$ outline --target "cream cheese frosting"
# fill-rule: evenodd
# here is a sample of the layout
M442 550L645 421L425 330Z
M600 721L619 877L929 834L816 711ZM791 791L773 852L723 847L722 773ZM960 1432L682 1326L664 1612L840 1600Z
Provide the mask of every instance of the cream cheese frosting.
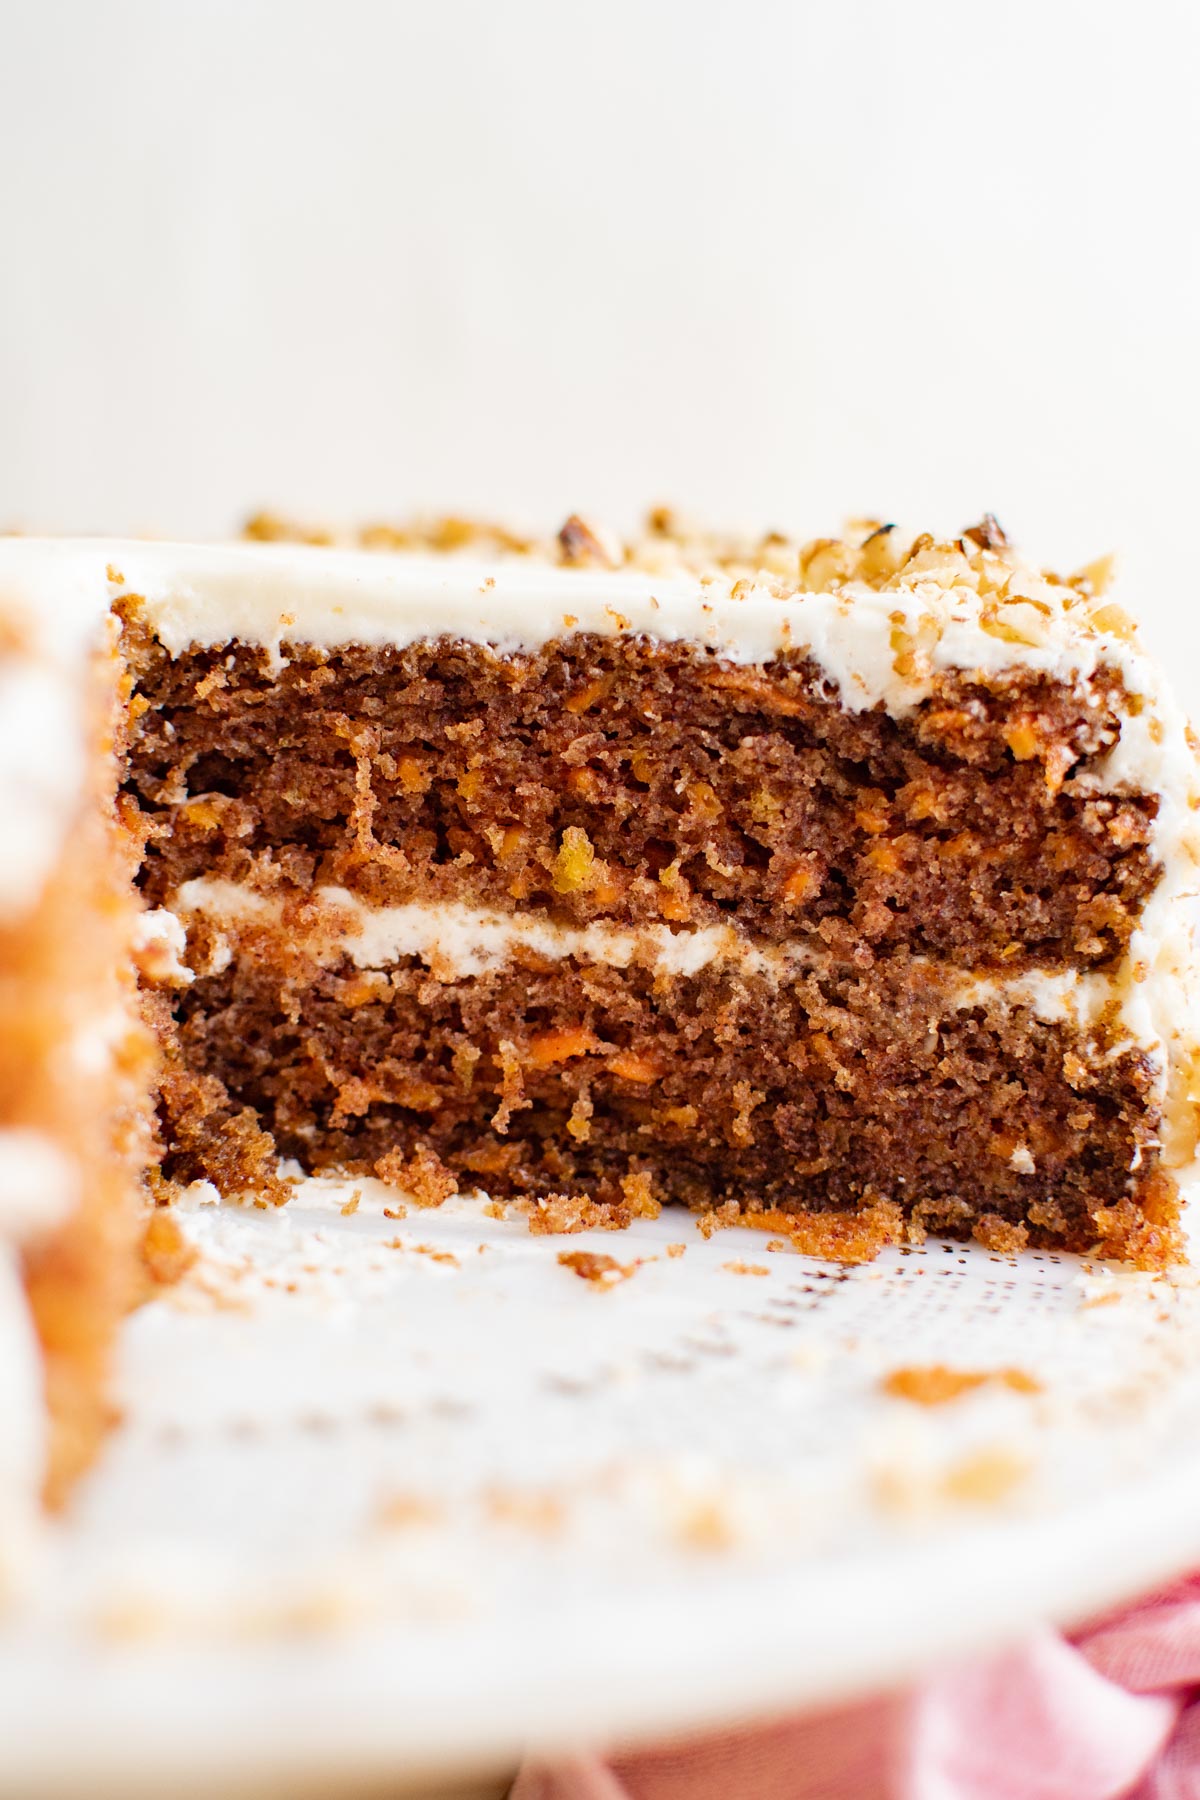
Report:
M278 658L283 644L395 646L446 636L490 646L503 655L531 650L572 633L643 634L660 641L695 641L735 664L758 663L791 649L812 655L850 710L882 704L898 718L918 704L937 674L952 669L995 675L1019 667L1070 680L1085 678L1102 665L1147 660L1101 622L1114 608L1087 610L1079 595L1023 569L1006 578L1002 600L979 592L978 577L964 558L962 568L920 567L882 589L859 579L826 591L789 591L773 579L736 579L722 571L571 568L523 557L480 560L464 555L368 552L292 544L176 545L120 541L0 539L0 594L50 597L62 589L72 618L87 617L89 585L94 611L123 596L137 598L144 619L170 653L237 642L262 646Z
M664 974L687 977L715 964L728 964L747 974L780 984L824 963L804 939L781 945L755 943L731 926L675 928L660 924L634 929L595 922L583 927L564 925L540 913L504 913L454 902L369 906L347 890L333 886L316 889L298 914L291 902L285 930L319 964L332 965L345 956L357 969L385 971L406 958L416 958L444 980L468 979L500 970L523 950L552 961L572 959L623 968L638 963ZM1120 994L1111 976L1102 972L1032 970L1001 977L957 973L929 959L913 958L912 968L928 971L931 1013L986 1007L1026 1007L1046 1023L1070 1022L1087 1032L1097 1028ZM169 910L181 926L202 919L210 928L205 965L188 973L201 976L224 971L242 947L240 940L265 927L273 936L284 922L288 901L237 882L200 876L181 885L170 898ZM1126 1024L1126 1036L1139 1035Z

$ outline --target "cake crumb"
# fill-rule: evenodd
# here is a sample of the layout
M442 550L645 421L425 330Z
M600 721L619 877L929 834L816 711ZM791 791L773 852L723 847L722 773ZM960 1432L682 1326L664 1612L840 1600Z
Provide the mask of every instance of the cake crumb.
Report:
M758 1276L765 1276L769 1275L769 1269L764 1265L749 1263L741 1259L735 1259L721 1264L722 1269L741 1275Z
M413 1203L422 1208L436 1208L457 1191L457 1179L429 1146L422 1144L409 1159L397 1150L390 1151L375 1162L374 1172L384 1182L401 1188Z
M771 1209L758 1213L738 1213L735 1206L732 1218L727 1216L724 1206L708 1216L713 1221L705 1235L721 1225L743 1225L760 1230L782 1233L798 1253L844 1264L863 1264L874 1260L883 1248L909 1240L915 1235L911 1223L905 1221L901 1207L895 1202L879 1199L856 1214L818 1214Z
M1092 1310L1118 1303L1120 1296L1119 1291L1115 1288L1103 1291L1093 1292L1085 1295L1080 1301L1078 1310Z
M1014 1224L994 1214L985 1214L974 1223L972 1237L987 1249L1004 1254L1015 1254L1027 1247L1029 1237L1027 1226L1019 1223Z
M726 1510L716 1499L697 1499L682 1510L677 1522L677 1535L682 1545L687 1548L709 1553L725 1551L733 1546L736 1535Z
M392 1220L402 1220L408 1216L408 1208L402 1203L398 1203L392 1206L383 1208L383 1217Z
M461 1267L459 1259L454 1253L432 1244L418 1244L411 1247L414 1253L422 1255L437 1263L456 1268Z
M361 1190L356 1188L340 1209L341 1215L346 1217L354 1215L358 1211L361 1200Z
M539 1536L551 1536L560 1532L565 1521L565 1510L561 1498L549 1493L495 1487L486 1496L487 1508L493 1520L529 1531Z
M1010 1367L990 1371L958 1370L942 1364L908 1366L895 1369L881 1380L880 1386L887 1395L927 1407L940 1406L989 1384L1002 1386L1014 1392L1031 1395L1043 1392L1042 1383L1021 1369Z
M886 1512L913 1517L935 1514L950 1506L995 1506L1003 1503L1028 1475L1031 1467L1028 1457L1015 1447L999 1443L979 1448L941 1469L931 1470L900 1459L875 1469L872 1482L875 1500Z
M579 1277L601 1287L612 1287L632 1276L639 1265L636 1261L625 1266L609 1255L585 1251L559 1252L558 1262L571 1270Z
M646 1172L632 1172L621 1178L620 1187L631 1216L653 1219L661 1215L662 1205L652 1192L651 1176Z
M380 1505L375 1516L375 1524L385 1529L406 1529L433 1525L440 1522L444 1515L444 1507L426 1495L400 1491L388 1496Z
M1027 1475L1029 1467L1027 1459L1011 1448L996 1446L978 1450L953 1466L944 1477L943 1490L948 1500L973 1505L993 1505L1004 1499Z
M148 1595L132 1594L122 1599L113 1599L98 1607L92 1621L94 1630L100 1638L115 1644L137 1644L165 1635L178 1623L178 1618L165 1603Z
M556 1193L516 1202L516 1210L526 1213L530 1233L536 1235L569 1235L590 1229L621 1230L628 1228L635 1214L628 1204L598 1201L586 1194Z
M687 1247L685 1243L678 1242L669 1244L666 1246L666 1253L668 1257L673 1259L683 1256Z

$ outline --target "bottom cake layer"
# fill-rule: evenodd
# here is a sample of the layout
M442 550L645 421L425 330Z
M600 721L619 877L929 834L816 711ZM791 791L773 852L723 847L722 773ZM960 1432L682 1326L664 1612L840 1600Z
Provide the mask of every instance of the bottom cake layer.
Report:
M1178 1254L1178 1200L1175 1184L1158 1166L1154 1070L1136 1048L1107 1047L1087 1028L947 974L944 987L927 964L891 961L866 969L830 961L779 977L722 960L690 972L518 952L501 966L468 975L432 971L412 955L383 969L359 968L346 956L308 958L297 945L262 933L253 947L224 952L173 997L174 1057L162 1090L167 1174L181 1180L212 1178L225 1191L262 1182L279 1155L305 1168L403 1175L405 1158L437 1159L463 1186L505 1196L583 1195L620 1213L631 1197L709 1208L734 1202L746 1214L861 1215L997 1244L1094 1248L1152 1265Z

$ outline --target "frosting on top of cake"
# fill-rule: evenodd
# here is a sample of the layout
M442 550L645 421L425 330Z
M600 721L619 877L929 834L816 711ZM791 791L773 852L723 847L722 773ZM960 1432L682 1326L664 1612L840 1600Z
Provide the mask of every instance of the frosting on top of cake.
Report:
M615 567L595 561L556 563L546 556L410 549L389 553L285 543L213 546L123 544L63 546L66 555L102 557L112 599L127 596L169 652L236 641L264 646L277 657L288 642L326 648L346 643L400 647L445 635L516 654L580 632L693 642L734 663L763 663L788 650L812 656L852 711L881 704L898 717L917 705L939 673L952 669L994 676L1016 667L1070 680L1137 653L1126 614L1095 596L1091 574L1069 583L1040 575L1003 552L963 539L949 546L922 539L883 565L870 556L871 540L795 554L795 569L786 577L772 567L675 555L658 569L633 559Z

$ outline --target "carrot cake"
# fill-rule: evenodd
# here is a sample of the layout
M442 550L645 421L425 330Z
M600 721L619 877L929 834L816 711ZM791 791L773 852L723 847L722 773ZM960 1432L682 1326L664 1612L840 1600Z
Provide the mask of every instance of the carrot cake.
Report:
M734 542L686 534L661 515L627 547L573 518L548 545L449 523L337 544L307 541L268 519L240 546L8 539L0 543L0 835L0 1057L0 1232L30 1307L1 1312L30 1365L29 1310L49 1361L56 1418L93 1406L127 1230L88 1222L126 1219L143 1148L134 1089L153 1093L155 1184L198 1181L282 1200L289 1170L377 1172L431 1201L457 1187L522 1198L537 1216L624 1220L671 1202L757 1221L838 1253L928 1231L1163 1263L1181 1254L1181 1187L1195 1156L1199 1028L1191 933L1200 787L1189 728L1097 566L1065 580L1023 565L992 518L946 543L871 524L841 540ZM153 1077L136 1052L126 973L136 953L160 1057Z

